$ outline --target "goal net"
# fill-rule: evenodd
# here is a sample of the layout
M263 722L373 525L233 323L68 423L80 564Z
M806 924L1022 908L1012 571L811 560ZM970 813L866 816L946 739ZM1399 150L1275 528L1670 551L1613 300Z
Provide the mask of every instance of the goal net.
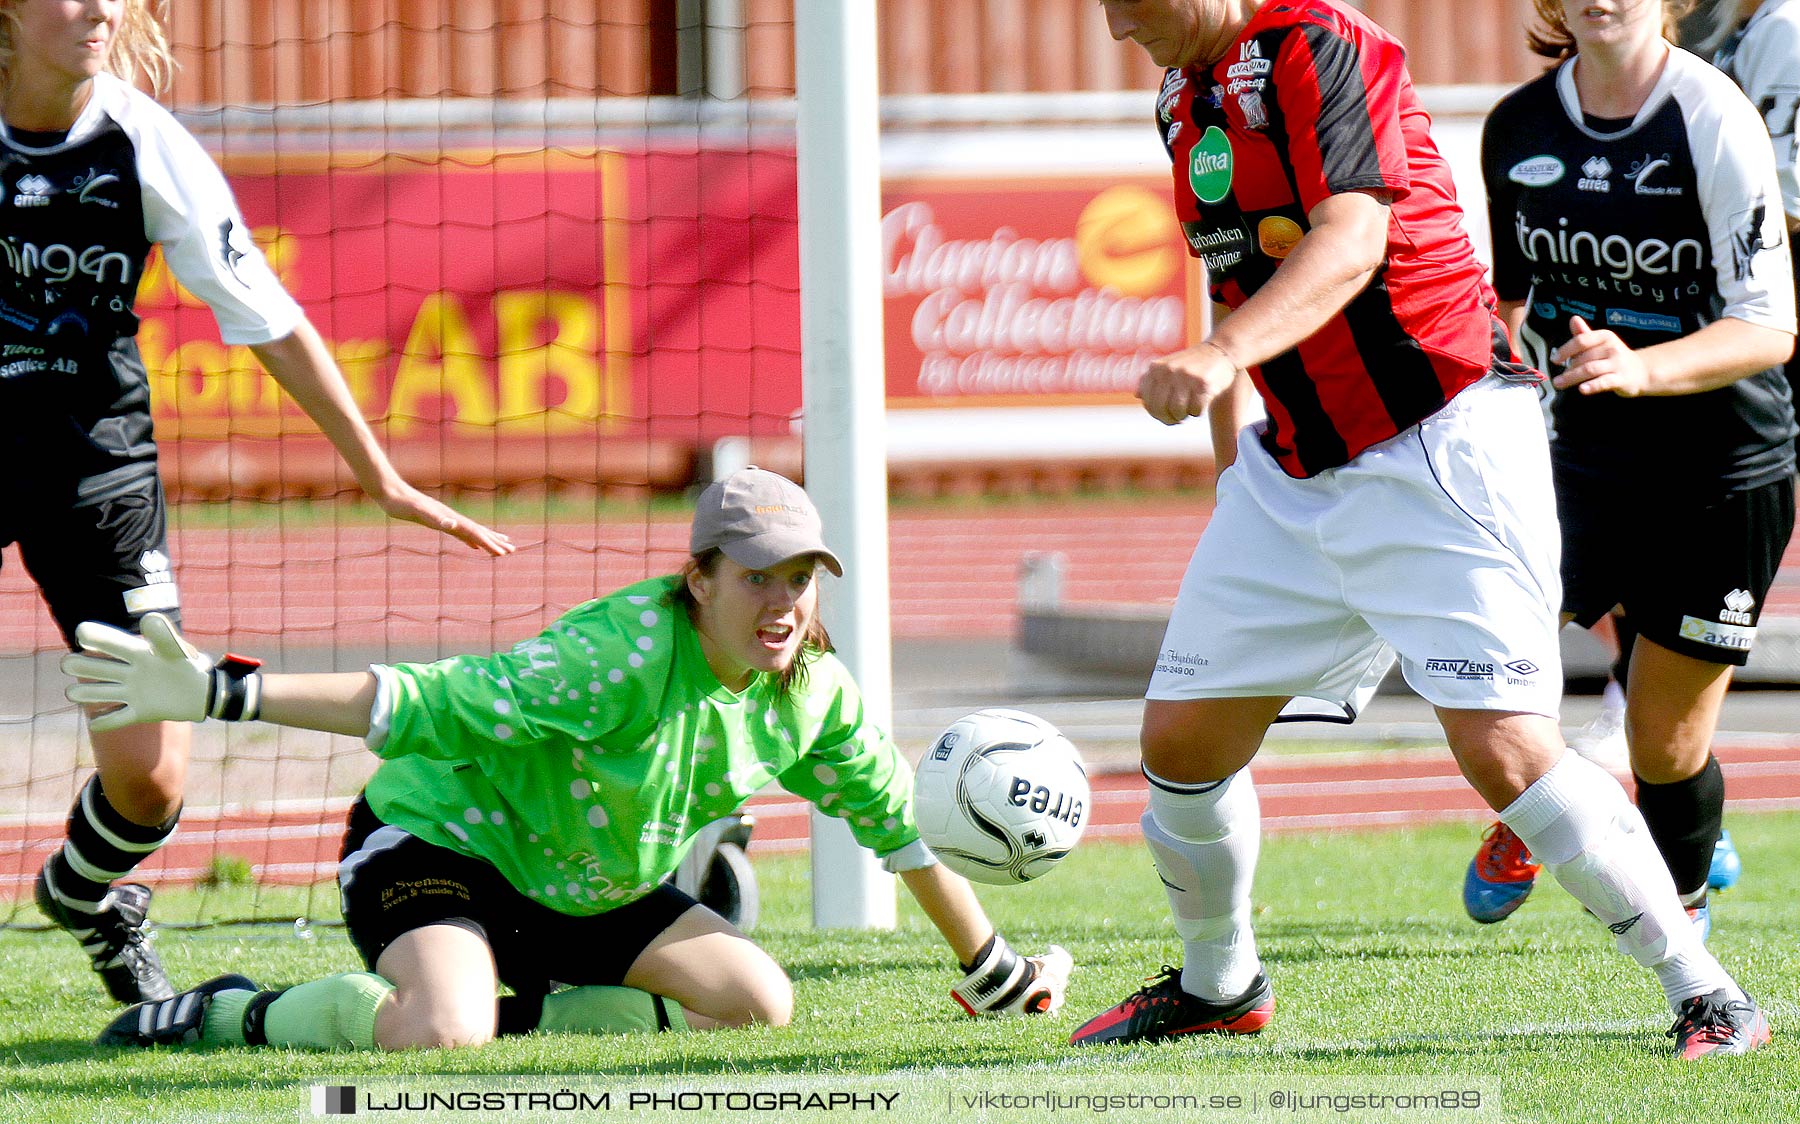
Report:
M358 402L408 480L513 536L519 553L495 561L426 529L383 519L310 422L243 348L221 345L212 317L153 255L137 308L170 507L170 554L187 634L204 649L252 654L278 670L331 670L511 647L572 605L637 579L674 570L685 555L685 488L705 477L721 439L770 468L797 470L800 373L791 3L737 3L732 23L704 25L700 4L631 0L412 0L288 4L222 0L172 6L170 30L180 68L162 98L222 164L257 240L332 349ZM375 762L358 740L259 726L196 726L181 831L139 871L149 884L201 888L158 903L161 924L336 916L333 874L344 813ZM0 580L0 921L36 925L29 888L93 762L81 717L63 698L62 641L11 547Z

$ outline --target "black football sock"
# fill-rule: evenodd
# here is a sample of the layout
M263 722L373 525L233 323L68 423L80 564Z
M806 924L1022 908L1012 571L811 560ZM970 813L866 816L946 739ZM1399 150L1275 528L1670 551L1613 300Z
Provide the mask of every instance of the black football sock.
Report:
M70 811L63 847L45 864L46 887L59 903L81 912L96 913L111 884L135 868L174 834L180 811L156 827L139 825L124 818L107 800L97 774L88 780Z
M1667 784L1653 784L1636 777L1637 804L1669 869L1679 893L1686 899L1706 888L1713 852L1720 833L1724 800L1724 779L1717 758L1710 755L1702 769L1692 778Z

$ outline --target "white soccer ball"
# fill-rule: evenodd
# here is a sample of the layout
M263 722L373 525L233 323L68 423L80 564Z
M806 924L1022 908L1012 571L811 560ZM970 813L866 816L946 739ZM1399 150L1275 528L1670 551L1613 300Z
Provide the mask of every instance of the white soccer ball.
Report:
M914 811L923 841L948 868L974 881L993 884L1023 883L1046 873L1073 849L1085 826L1092 798L1087 777L1076 748L1053 725L1029 713L991 708L961 718L946 729L919 762L914 787Z

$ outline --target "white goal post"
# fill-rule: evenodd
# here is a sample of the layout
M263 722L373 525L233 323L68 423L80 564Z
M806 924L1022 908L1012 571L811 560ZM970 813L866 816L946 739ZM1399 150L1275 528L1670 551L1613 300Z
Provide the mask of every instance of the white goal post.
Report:
M829 623L839 654L859 683L870 719L891 729L892 705L882 301L878 65L874 0L796 0L795 45L805 479L845 567L845 577L830 590ZM896 917L894 881L869 852L857 845L844 823L814 810L811 817L813 922L820 928L892 928Z

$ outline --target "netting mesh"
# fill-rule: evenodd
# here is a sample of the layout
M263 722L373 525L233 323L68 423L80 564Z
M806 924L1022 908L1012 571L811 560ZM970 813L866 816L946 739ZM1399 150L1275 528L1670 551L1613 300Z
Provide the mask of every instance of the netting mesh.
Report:
M495 561L425 528L385 520L316 429L244 348L221 345L212 317L153 256L138 305L170 510L170 545L187 633L204 649L257 655L277 670L333 670L509 647L573 605L630 581L673 570L685 554L684 489L705 476L715 441L748 437L764 465L793 470L800 391L791 4L743 3L741 26L683 24L692 6L641 0L403 0L293 4L212 1L175 4L169 27L180 69L163 98L223 166L258 242L319 331L404 477L512 536L520 552ZM156 909L165 925L332 914L336 850L344 811L376 763L359 741L265 726L196 726L182 830L139 871L151 885L202 884ZM80 716L62 697L61 639L11 547L0 566L0 897L0 921L38 924L28 890L93 762Z

